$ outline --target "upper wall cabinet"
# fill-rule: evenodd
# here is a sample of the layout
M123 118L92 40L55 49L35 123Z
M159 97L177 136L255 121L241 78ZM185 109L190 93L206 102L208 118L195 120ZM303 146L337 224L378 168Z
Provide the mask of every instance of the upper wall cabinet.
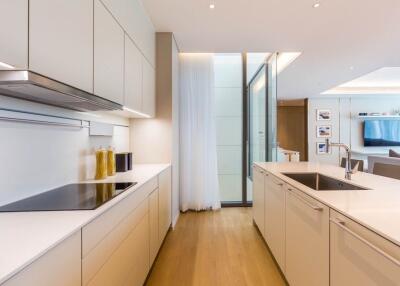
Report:
M119 22L127 33L134 41L151 65L155 68L155 29L144 8L139 0L103 0L104 3Z
M142 112L152 117L154 117L156 112L156 99L155 80L156 82L155 75L155 70L148 61L144 58L142 59L143 75L143 93Z
M93 0L35 0L30 2L29 9L29 69L36 72L68 84L86 91L93 92ZM14 19L10 23L19 25L19 22ZM9 0L5 2L26 2L24 1Z
M117 103L123 104L124 98L124 82L124 31L119 25L113 17L99 0L95 0L94 5L94 93L102 97Z
M142 59L142 55L130 38L125 34L125 70L124 93L124 105L132 109L137 111L141 111L142 107Z
M28 65L28 0L0 0L0 10L2 14L0 18L0 37L2 40L0 46L0 62L14 67L18 69L26 69ZM0 64L0 69L5 69L6 67Z

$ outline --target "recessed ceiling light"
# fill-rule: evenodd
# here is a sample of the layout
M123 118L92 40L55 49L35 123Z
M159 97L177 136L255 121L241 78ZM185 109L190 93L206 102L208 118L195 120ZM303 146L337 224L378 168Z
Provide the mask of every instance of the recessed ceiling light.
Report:
M211 3L209 6L210 9L214 9L215 8L215 4Z
M320 7L320 2L319 4L318 2L314 4L313 7L313 8L317 8Z

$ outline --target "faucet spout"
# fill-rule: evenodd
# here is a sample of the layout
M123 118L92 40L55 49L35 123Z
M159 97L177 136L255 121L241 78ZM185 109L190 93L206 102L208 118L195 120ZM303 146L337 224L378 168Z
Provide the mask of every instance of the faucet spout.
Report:
M351 180L351 175L357 172L358 164L357 165L353 170L351 167L351 150L346 144L340 143L332 143L327 137L326 142L326 153L329 153L330 148L333 147L343 148L345 150L346 154L345 176L346 179Z

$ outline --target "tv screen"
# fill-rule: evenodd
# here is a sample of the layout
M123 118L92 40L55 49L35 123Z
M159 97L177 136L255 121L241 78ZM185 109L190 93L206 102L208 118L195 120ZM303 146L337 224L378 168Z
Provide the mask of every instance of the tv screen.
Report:
M366 120L364 124L364 146L400 146L400 120Z

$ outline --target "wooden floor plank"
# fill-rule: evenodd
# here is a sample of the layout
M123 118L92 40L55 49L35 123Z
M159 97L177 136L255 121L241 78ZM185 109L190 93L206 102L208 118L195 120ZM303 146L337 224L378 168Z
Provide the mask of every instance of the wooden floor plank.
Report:
M201 286L223 286L227 285L232 286L256 285L277 286L286 284L259 233L252 223L251 208L226 208L215 212L189 212L181 215L175 229L169 232L147 281L146 285Z

